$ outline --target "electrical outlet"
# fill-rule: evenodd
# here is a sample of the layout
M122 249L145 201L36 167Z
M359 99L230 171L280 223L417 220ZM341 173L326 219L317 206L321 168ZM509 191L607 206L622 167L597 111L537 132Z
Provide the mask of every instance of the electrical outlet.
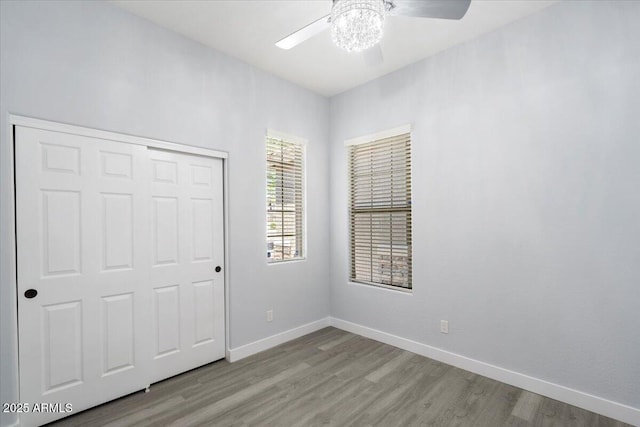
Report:
M267 322L272 322L273 320L273 310L267 310L266 314L266 318Z
M440 323L440 332L444 334L448 334L449 332L449 324L447 320L441 320Z

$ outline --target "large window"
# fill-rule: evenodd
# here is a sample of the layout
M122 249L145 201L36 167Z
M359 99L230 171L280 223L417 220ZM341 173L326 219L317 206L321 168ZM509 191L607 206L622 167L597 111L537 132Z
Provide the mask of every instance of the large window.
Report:
M350 280L357 282L407 289L412 289L411 176L411 143L410 134L406 128L401 134L388 135L366 142L359 141L349 146L350 220L350 242L351 264Z
M269 134L266 140L266 150L267 170L266 183L267 189L266 212L267 262L278 262L304 258L304 147L302 143L288 141L282 138L274 137Z

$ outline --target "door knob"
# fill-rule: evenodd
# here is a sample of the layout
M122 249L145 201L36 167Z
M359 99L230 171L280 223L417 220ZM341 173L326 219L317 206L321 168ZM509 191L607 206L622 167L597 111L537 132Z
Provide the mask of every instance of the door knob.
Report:
M215 269L216 272L220 272L222 270L220 266L216 266Z
M24 296L28 299L31 299L37 296L38 293L37 290L33 289L29 289L24 292Z

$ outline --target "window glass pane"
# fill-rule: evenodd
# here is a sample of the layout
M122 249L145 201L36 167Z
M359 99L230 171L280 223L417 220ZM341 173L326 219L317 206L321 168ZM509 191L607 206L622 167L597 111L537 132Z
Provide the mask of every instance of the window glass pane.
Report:
M349 147L350 207L351 280L360 282L412 289L411 236L411 157L410 134L405 134L369 143Z
M304 153L302 145L274 138L267 137L266 144L267 175L266 180L266 216L267 258L269 262L283 261L303 258L304 234L303 226L304 222Z

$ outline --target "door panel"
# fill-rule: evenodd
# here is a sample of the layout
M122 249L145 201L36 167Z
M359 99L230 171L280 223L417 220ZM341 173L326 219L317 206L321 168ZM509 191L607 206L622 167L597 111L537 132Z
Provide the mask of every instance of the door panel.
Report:
M81 231L80 222L80 191L42 190L42 212L43 232L41 236L42 240L43 256L43 277L58 275L80 274Z
M191 198L191 204L193 229L192 238L192 262L205 261L213 261L213 247L214 243L213 228L214 219L213 214L212 199L201 199Z
M133 159L130 154L105 151L100 151L101 163L101 172L103 177L127 179L133 179Z
M153 238L154 260L154 266L166 264L178 264L178 254L179 250L178 235L178 201L177 197L152 197Z
M145 387L150 382L147 361L150 357L150 296L146 287L149 261L147 183L132 178L147 175L146 147L16 126L16 216L17 230L20 402L71 403L75 412ZM21 425L27 426L45 423L66 415L57 413L30 413L21 415ZM38 290L34 298L26 298L25 292L30 289Z
M151 271L151 281L156 299L154 333L156 344L153 364L154 382L195 367L224 357L224 273L215 271L216 266L222 266L224 262L223 254L222 161L217 159L149 149L150 166L154 172L150 177L153 225L154 262Z
M154 315L155 321L154 328L156 332L155 359L163 357L180 351L180 298L179 294L180 290L179 285L173 285L164 287L156 288L154 294Z
M102 297L101 317L101 321L103 329L102 341L101 345L103 350L102 358L103 376L110 375L134 368L135 364L134 358L135 348L134 309L134 302L133 293L124 293L126 294L115 295Z
M207 302L215 300L213 280L207 280L205 281L193 283L194 309L194 339L193 346L210 343L215 339L215 318L214 307Z
M45 358L44 370L43 374L44 390L43 394L50 394L62 389L80 385L83 381L83 357L82 350L83 346L82 325L82 300L42 306L43 311L44 323L43 329L44 335L43 341Z
M101 273L108 270L131 269L133 266L133 199L131 194L123 194L101 193L101 202L102 206L101 213L101 242L100 246L101 252Z

